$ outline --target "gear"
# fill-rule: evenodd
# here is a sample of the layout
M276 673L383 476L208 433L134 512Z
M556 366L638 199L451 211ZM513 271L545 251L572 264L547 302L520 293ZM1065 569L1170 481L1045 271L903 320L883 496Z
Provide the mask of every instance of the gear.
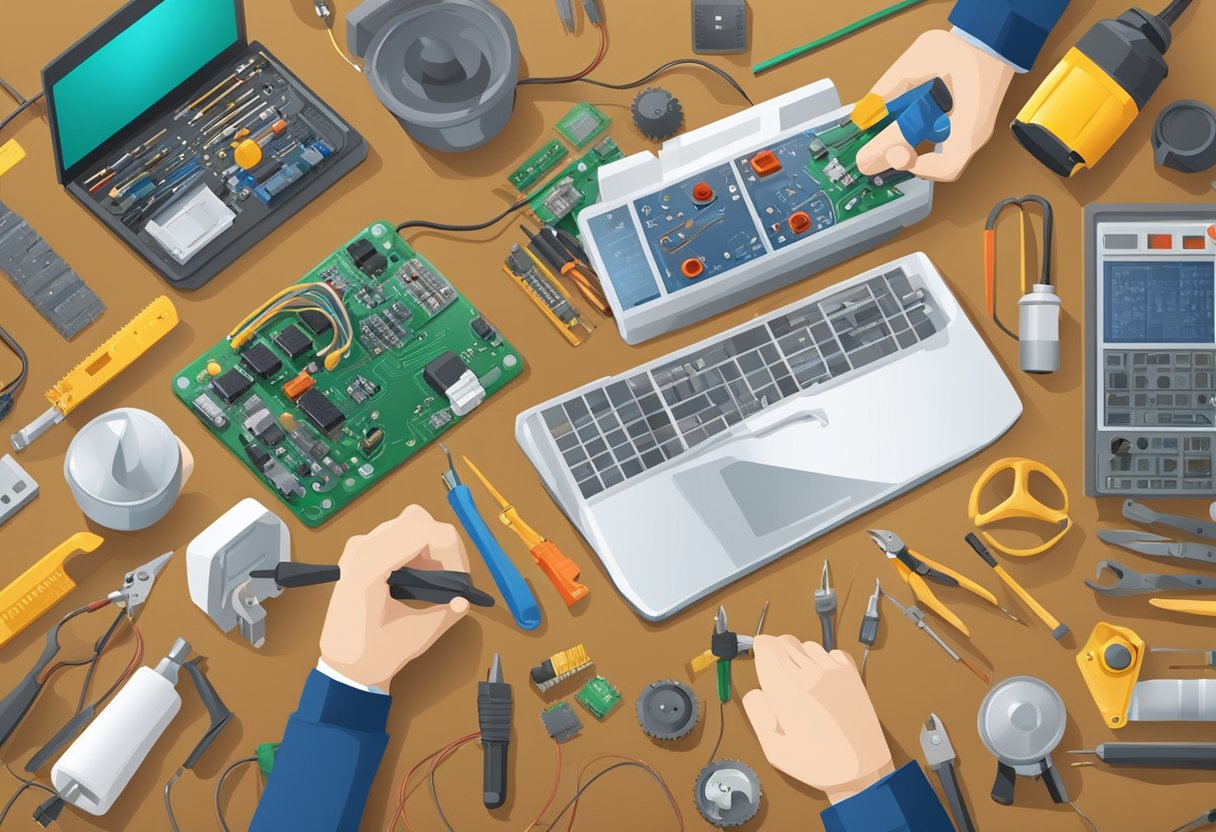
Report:
M670 92L658 87L651 87L645 89L635 97L632 106L632 115L634 123L644 136L655 141L662 141L672 137L683 127L684 115L680 102Z
M673 740L688 734L699 721L699 702L695 693L688 687L674 680L660 680L649 685L638 697L636 707L637 717L644 732L655 739Z
M701 770L694 786L694 801L702 817L711 825L720 828L735 827L747 822L757 814L762 796L761 784L757 775L751 768L739 761L722 759L711 763Z

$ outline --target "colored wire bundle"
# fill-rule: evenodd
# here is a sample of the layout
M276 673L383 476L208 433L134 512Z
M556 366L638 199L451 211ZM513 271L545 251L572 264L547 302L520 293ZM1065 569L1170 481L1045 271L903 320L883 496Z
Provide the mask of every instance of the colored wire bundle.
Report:
M0 417L4 416L8 409L5 405L11 406L12 401L20 391L27 378L29 365L27 354L21 346L4 328L0 326L0 341L10 350L20 363L20 369L18 373L12 380L0 385Z
M1012 197L999 201L989 214L984 227L984 251L987 312L1000 330L1017 342L1020 338L1000 320L996 308L996 225L1001 213L1009 206L1015 206L1019 209L1021 246L1020 261L1020 280L1022 293L1026 294L1029 290L1027 283L1028 268L1026 259L1027 245L1027 204L1032 203L1040 206L1043 220L1042 261L1038 283L1051 285L1051 262L1054 220L1052 207L1044 197L1032 194L1022 197Z
M323 315L330 323L333 329L333 336L329 344L317 352L317 357L324 357L324 367L332 371L349 352L353 344L353 325L341 297L333 286L322 281L290 286L274 295L257 310L246 317L228 335L232 348L237 350L254 336L259 328L282 312L291 311L297 312L314 311Z
M440 806L434 784L435 771L441 763L463 746L480 738L480 732L474 732L451 742L423 758L411 767L403 779L399 791L399 802L385 828L385 832L392 830L399 819L408 831L413 832L406 811L406 803L415 790L421 786L421 782L411 790L407 791L409 783L416 771L429 761L431 765L429 774L430 792L436 808L446 828L452 830Z

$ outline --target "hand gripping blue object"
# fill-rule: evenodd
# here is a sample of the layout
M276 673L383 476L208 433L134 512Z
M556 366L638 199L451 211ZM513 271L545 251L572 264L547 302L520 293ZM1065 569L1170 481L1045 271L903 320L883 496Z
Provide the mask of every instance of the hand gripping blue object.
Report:
M887 108L889 114L893 116L908 144L915 147L925 141L940 143L950 136L950 122L948 113L953 109L953 99L944 82L938 77L900 95L888 103Z

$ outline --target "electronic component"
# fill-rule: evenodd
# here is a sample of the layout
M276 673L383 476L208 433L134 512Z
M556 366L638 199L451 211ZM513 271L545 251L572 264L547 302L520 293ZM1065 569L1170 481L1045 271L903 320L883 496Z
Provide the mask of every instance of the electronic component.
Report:
M287 498L304 496L306 492L296 477L275 459L268 459L262 466L262 472L270 482L277 492Z
M295 402L300 411L320 430L324 433L331 433L344 424L345 417L341 410L335 405L322 393L314 388L303 393Z
M236 215L206 184L197 186L186 196L179 195L170 205L150 218L143 230L180 264L186 264L204 248L232 226Z
M268 447L272 447L280 443L287 436L269 411L263 408L247 418L244 422L244 427L256 438Z
M359 441L358 445L360 452L367 456L372 456L380 447L384 441L386 435L383 429L377 427L373 427L365 431L364 437Z
M1216 385L1216 208L1210 204L1171 204L1089 205L1085 213L1086 274L1085 279L1086 360L1085 365L1086 493L1092 496L1211 497L1216 469L1213 442L1216 415L1211 404Z
M401 282L412 299L422 307L432 318L456 300L456 294L454 288L428 265L419 258L414 257L407 261L398 272Z
M636 705L637 718L644 733L658 740L674 740L691 732L699 720L700 714L699 700L692 689L674 680L659 680L648 685L639 695Z
M555 183L541 199L540 204L555 221L565 218L582 202L584 195L575 187L573 177L564 177Z
M667 90L657 87L650 87L637 94L632 104L631 109L634 124L644 137L654 141L662 141L670 138L680 131L684 123L684 113L680 102Z
M508 180L519 192L525 192L568 155L568 149L558 140L554 139L549 142L525 161L514 171L508 176Z
M268 378L276 374L282 367L282 363L269 347L262 343L256 342L241 352L241 360L244 365L257 375L263 378Z
M571 677L590 668L593 664L582 643L571 648L554 654L530 671L530 677L539 692L543 692Z
M602 676L595 676L587 682L575 697L576 701L597 719L602 721L622 701L618 690Z
M575 712L567 702L561 701L541 710L540 716L546 730L550 737L560 744L566 742L581 733L583 729L582 723Z
M319 139L296 147L283 156L278 168L266 181L253 189L254 196L265 204L269 204L274 198L335 153L334 147L327 142Z
M488 342L492 342L498 339L497 333L489 323L482 317L479 316L471 322L471 327L475 334L483 340Z
M380 392L380 386L362 376L356 376L347 386L346 391L347 395L357 404L362 404L370 398Z
M74 270L55 253L41 236L21 217L0 202L0 269L34 308L66 338L71 339L105 310L105 306Z
M300 372L296 377L283 384L283 394L290 400L295 401L306 392L312 389L316 386L316 382L315 377L305 370Z
M578 149L585 147L593 138L603 132L612 121L609 117L592 104L586 103L578 103L554 126L555 131Z
M249 390L253 385L253 381L238 369L233 368L222 375L212 379L210 383L212 388L216 391L225 402L231 404Z
M428 363L423 371L423 377L432 388L448 398L453 412L456 416L463 416L477 406L485 397L486 391L473 373L456 354L449 351Z
M327 317L321 312L314 310L305 310L298 313L301 321L317 336L323 335L332 331L332 325ZM334 287L340 291L342 290L338 287Z
M0 460L0 526L6 522L21 509L39 495L39 487L37 483L16 461L11 455L4 455Z
M529 201L529 210L543 223L556 226L574 237L580 233L576 221L581 210L599 200L599 171L601 167L624 157L614 139L608 136L595 144L591 150L576 159L556 174L545 187L536 193ZM563 210L574 193L581 195L570 210L566 210L560 217L553 214L546 204L553 201L552 193L560 189L566 199L558 198L556 206Z
M290 358L294 360L313 350L312 340L294 323L285 328L274 337L275 344Z
M381 274L387 267L388 262L386 257L377 250L373 243L366 239L360 238L346 247L347 252L352 259L356 267L370 277L375 277Z
M692 0L692 47L695 54L734 54L746 51L748 41L747 0Z
M739 761L723 759L712 761L701 770L694 786L694 798L698 811L706 822L717 828L728 828L742 825L755 817L760 807L762 791L758 775L748 766Z
M263 467L271 458L269 453L260 445L241 435L239 438L243 451L248 458L260 472Z
M196 412L216 429L222 429L228 426L228 419L218 404L206 393L200 393L191 403Z
M573 331L576 325L591 333L592 328L583 322L578 311L572 304L564 288L544 274L518 245L513 245L503 267L504 271L534 303L573 347L582 344L582 338Z

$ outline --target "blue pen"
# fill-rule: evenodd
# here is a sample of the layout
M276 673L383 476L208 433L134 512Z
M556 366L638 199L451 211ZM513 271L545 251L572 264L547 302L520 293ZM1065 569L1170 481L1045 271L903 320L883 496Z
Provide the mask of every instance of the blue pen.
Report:
M440 447L448 459L449 469L440 476L447 490L447 498L466 532L473 540L515 621L524 630L534 630L541 624L541 615L538 603L520 572L506 554L478 512L468 486L461 483L448 448L440 442Z

